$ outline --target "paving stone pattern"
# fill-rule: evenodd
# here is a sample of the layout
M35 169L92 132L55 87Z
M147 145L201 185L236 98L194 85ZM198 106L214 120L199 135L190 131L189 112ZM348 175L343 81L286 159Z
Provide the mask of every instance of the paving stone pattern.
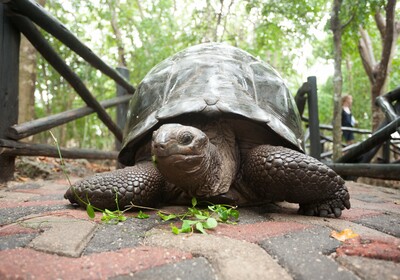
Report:
M237 225L221 224L206 235L196 233L175 235L170 232L170 222L162 222L155 211L147 211L151 218L142 220L135 218L137 212L128 213L128 221L116 224L102 224L100 212L92 221L84 210L73 207L62 197L69 184L63 180L55 179L20 183L14 182L0 191L0 279L110 279L114 280L135 279L247 279L393 279L400 279L400 190L347 182L351 196L352 210L344 211L341 219L300 216L296 214L297 205L284 203L239 209L241 216ZM341 231L346 228L354 231L359 237L342 242L331 237L332 230ZM178 212L186 208L175 206L164 208L171 212Z

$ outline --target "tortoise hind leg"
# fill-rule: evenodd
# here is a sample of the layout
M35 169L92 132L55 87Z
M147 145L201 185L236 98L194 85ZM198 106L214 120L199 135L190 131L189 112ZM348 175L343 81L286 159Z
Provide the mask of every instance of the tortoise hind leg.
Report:
M67 199L73 204L78 204L83 207L88 203L98 208L103 209L113 210L117 209L116 196L118 199L118 205L119 209L123 210L125 206L130 205L131 202L136 205L145 206L153 206L162 201L165 182L163 177L150 161L141 164L109 172L97 174L93 176L76 183L68 189L64 196Z
M274 201L286 201L300 204L299 213L306 215L327 216L332 213L338 218L341 214L342 210L350 208L349 194L343 179L328 167L319 161L311 157L293 150L279 146L261 145L250 150L242 166L242 172L244 183L248 185L254 195L263 199Z

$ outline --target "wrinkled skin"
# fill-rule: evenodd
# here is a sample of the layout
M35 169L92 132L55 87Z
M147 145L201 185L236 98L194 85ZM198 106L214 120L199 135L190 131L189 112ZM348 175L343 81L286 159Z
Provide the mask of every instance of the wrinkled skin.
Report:
M152 206L162 203L172 203L190 201L191 196L216 201L228 201L239 205L260 202L286 201L300 204L299 213L304 215L331 216L339 217L345 208L350 209L349 194L342 178L324 164L309 156L285 147L265 144L252 147L246 150L239 150L234 133L231 129L222 123L212 127L206 132L195 127L176 124L165 124L153 133L151 144L151 154L148 159L138 162L134 166L123 169L97 175L79 182L68 190L65 196L71 203L84 205L83 200L99 208L116 209L115 198L117 193L120 208L130 204L145 206ZM150 161L152 155L154 163Z

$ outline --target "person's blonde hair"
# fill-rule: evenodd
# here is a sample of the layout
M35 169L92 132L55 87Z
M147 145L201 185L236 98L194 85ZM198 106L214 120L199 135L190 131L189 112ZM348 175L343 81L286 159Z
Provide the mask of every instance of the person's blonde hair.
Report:
M342 95L341 102L342 106L345 102L351 98L353 97L350 95L344 95L343 97Z

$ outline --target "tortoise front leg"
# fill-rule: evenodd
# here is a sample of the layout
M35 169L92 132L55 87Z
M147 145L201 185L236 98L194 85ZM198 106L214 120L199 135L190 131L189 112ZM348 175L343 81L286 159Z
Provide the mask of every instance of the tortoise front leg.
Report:
M81 181L75 184L68 189L64 196L67 199L73 204L78 204L85 207L85 203L89 203L97 208L113 210L117 209L117 205L115 200L118 196L118 207L122 210L132 202L136 205L145 206L153 206L161 202L164 190L165 181L160 173L151 162L147 162L130 167L109 172L97 174Z
M309 215L326 216L333 213L337 217L341 216L341 211L345 208L350 209L349 193L347 189L344 180L331 169L319 161L309 156L290 149L278 146L263 145L254 148L250 150L244 162L242 172L244 182L249 186L256 196L273 201L286 201L300 204L299 214Z

